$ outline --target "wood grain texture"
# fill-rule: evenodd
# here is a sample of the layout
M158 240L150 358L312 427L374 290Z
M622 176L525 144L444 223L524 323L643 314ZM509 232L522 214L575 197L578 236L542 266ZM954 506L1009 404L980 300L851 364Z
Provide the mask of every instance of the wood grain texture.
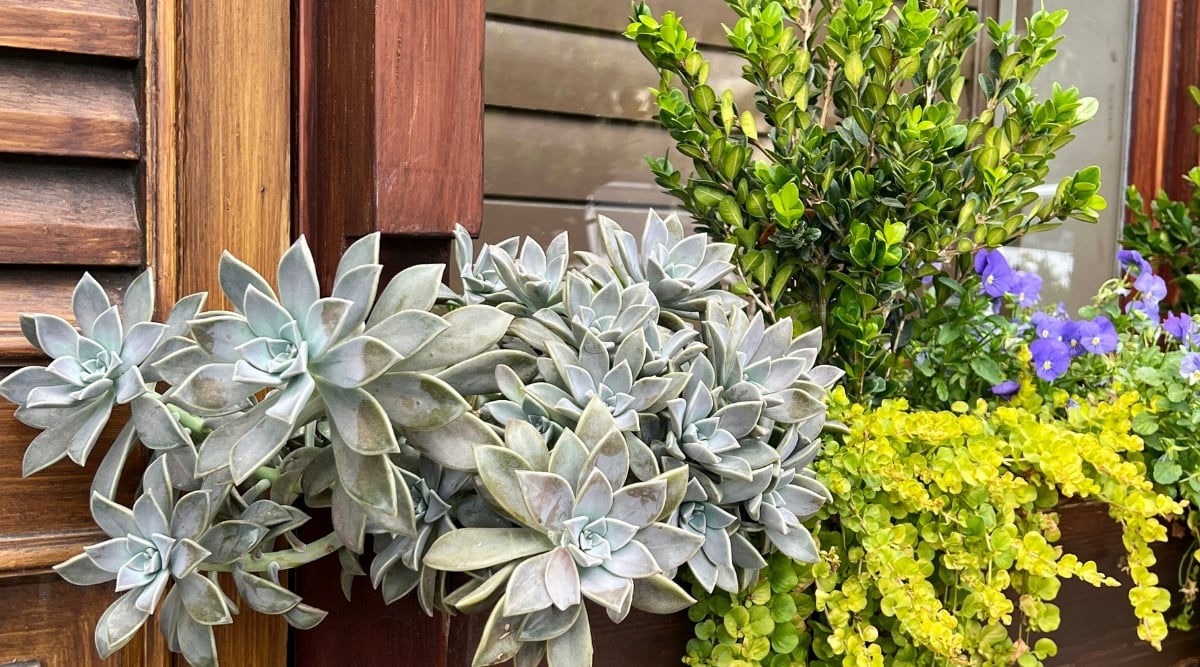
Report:
M486 10L490 14L578 28L603 31L618 34L623 33L629 23L631 2L593 2L550 0L486 0ZM728 47L721 23L733 24L738 18L723 0L678 0L671 3L652 3L651 8L657 16L668 9L679 14L686 29L699 43Z
M93 629L95 621L115 598L111 590L103 586L80 588L60 579L55 574L0 581L0 636L0 664L33 662L41 667L156 667L164 665L145 636L158 633L144 630L122 651L108 660L99 660L93 642Z
M266 0L250 3L225 0L218 2L182 2L180 19L183 23L181 134L182 151L178 190L179 237L178 294L210 290L209 308L229 307L217 288L217 267L223 249L229 251L273 281L276 262L289 242L290 200L290 17L288 0Z
M144 260L143 233L137 217L135 170L127 166L64 167L39 165L3 160L0 164L0 256L26 264L59 264L115 266L140 266Z
M316 241L314 253L323 275L329 274L347 240L374 231L397 236L448 236L457 223L477 233L481 223L483 0L421 2L352 0L335 5L317 0L299 0L297 6L297 216L298 230Z
M44 269L1 267L0 272L0 367L16 366L44 361L40 353L25 338L19 329L18 314L25 312L43 312L59 316L70 321L74 320L70 307L70 296L81 275L80 268ZM105 286L113 303L120 303L122 291L134 275L131 271L93 270L93 275Z
M140 56L141 28L137 4L132 0L0 0L0 46L107 56L132 59Z
M618 124L583 118L552 117L541 114L490 109L486 113L484 179L486 195L541 200L655 205L675 203L675 199L660 191L644 161L646 155L663 156L673 144L666 131L654 126Z
M139 119L135 101L137 88L133 71L126 67L60 62L28 58L0 57L0 152L135 160L140 154Z
M574 33L559 29L552 25L516 23L493 18L487 21L484 90L484 101L488 105L627 120L651 122L658 108L649 89L657 84L657 74L632 41L616 35ZM710 65L709 83L716 91L733 90L739 108L754 108L755 87L741 76L742 61L728 52L709 53Z

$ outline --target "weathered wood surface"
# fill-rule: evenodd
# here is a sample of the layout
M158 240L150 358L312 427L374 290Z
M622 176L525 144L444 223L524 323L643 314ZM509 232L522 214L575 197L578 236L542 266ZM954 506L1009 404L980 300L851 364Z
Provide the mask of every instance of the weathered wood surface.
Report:
M133 0L0 0L0 46L136 59L140 54L141 38L141 25L137 3Z

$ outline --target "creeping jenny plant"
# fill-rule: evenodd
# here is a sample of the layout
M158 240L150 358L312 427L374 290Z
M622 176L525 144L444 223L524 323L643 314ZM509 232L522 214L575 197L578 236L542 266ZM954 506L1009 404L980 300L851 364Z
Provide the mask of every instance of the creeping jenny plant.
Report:
M378 235L364 237L345 251L328 296L322 296L311 255L302 238L279 261L276 292L266 279L228 254L221 259L220 284L235 310L202 312L204 295L186 296L160 324L150 321L154 296L148 272L136 279L117 308L89 275L80 280L73 302L76 326L50 315L22 316L25 335L53 360L45 367L20 369L0 382L0 394L18 405L17 418L44 431L28 445L23 471L34 474L64 458L85 464L116 404L131 404L130 416L103 457L92 486L92 516L110 538L58 566L61 576L80 585L111 583L123 594L98 620L94 639L102 657L118 651L154 615L169 646L196 667L218 664L212 628L235 620L228 580L252 610L284 616L295 628L311 628L325 616L280 584L280 572L334 554L341 561L343 589L364 573L389 603L415 591L424 610L491 614L473 663L534 665L545 656L553 667L590 665L592 652L586 599L596 602L617 622L633 608L656 613L678 612L695 601L674 579L686 567L705 590L737 590L755 578L772 552L814 561L819 549L803 522L831 498L809 469L825 426L824 396L842 372L815 363L821 342L817 333L794 338L790 321L769 325L749 304L720 291L718 283L733 271L731 246L684 234L679 220L650 215L641 241L603 220L605 252L572 269L565 235L546 248L512 239L475 253L463 229L455 242L463 292L457 295L441 284L443 266L423 265L403 270L379 293ZM138 443L149 448L149 465L129 508L118 497L127 462ZM334 531L306 545L295 532L315 512L329 512Z

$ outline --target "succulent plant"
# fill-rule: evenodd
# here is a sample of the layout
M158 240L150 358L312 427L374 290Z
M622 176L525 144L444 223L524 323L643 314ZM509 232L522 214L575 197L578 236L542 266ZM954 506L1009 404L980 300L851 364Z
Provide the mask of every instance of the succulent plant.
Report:
M31 443L24 468L29 475L67 456L82 464L116 403L132 403L132 412L99 464L93 484L93 515L111 538L60 565L62 576L81 584L115 581L125 595L99 620L96 646L108 656L155 612L168 646L196 667L218 664L210 626L232 621L237 612L221 586L231 580L245 606L307 629L325 616L280 584L280 572L336 554L347 595L355 577L367 575L360 558L371 545L370 580L388 603L415 592L423 609L491 613L474 664L486 665L514 658L520 667L591 664L588 599L620 622L633 607L657 613L676 612L693 601L673 579L685 563L702 587L734 590L751 582L771 550L813 561L818 549L803 523L829 496L806 468L817 453L824 424L824 393L840 376L838 369L815 365L820 333L793 337L789 320L772 324L715 286L729 270L727 248L684 234L677 220L652 217L641 243L606 223L608 256L587 256L587 267L571 269L565 234L544 250L530 239L483 247L477 257L464 230L456 233L462 295L443 286L441 265L410 266L379 292L378 235L352 243L337 268L330 295L322 296L311 256L302 238L283 255L277 271L278 292L259 274L227 253L221 260L220 283L234 310L201 312L205 295L186 296L160 325L149 320L154 298L147 273L126 292L123 319L94 280L85 276L73 299L79 329L48 315L22 318L25 333L54 359L48 367L20 370L0 383L0 394L19 404L18 417L46 430ZM152 450L139 497L130 510L112 500L138 443ZM306 544L295 532L309 517L300 507L329 513L334 531Z
M689 234L676 214L663 219L655 211L649 211L639 245L635 237L610 218L599 216L602 244L607 257L601 258L589 253L580 253L588 265L586 272L599 282L609 282L609 275L615 275L621 285L647 284L663 311L691 317L705 309L713 301L726 306L739 306L741 299L727 291L714 288L735 269L731 261L735 248L732 244L710 242L701 235Z
M700 549L703 538L663 522L678 505L687 484L686 470L665 473L650 480L628 484L628 454L624 438L606 406L597 398L590 401L574 430L564 430L551 448L532 425L513 420L506 429L505 446L487 446L476 450L480 480L497 504L518 525L514 528L474 528L445 533L426 554L426 565L449 571L467 571L486 567L506 566L491 577L504 580L484 584L489 590L505 589L496 603L493 619L504 617L517 633L505 633L491 622L475 658L476 665L496 664L543 643L552 666L579 664L580 657L592 653L588 632L572 631L588 620L582 607L584 597L604 607L612 620L621 622L633 606L682 609L694 601L666 576Z

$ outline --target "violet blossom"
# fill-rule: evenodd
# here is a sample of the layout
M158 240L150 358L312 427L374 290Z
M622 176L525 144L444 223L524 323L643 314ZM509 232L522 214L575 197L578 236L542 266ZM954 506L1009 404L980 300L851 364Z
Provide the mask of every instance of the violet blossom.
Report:
M1034 327L1036 337L1040 339L1045 339L1060 340L1066 323L1060 319L1044 312L1037 312L1032 315L1031 322Z
M1107 354L1117 350L1118 337L1115 327L1107 317L1098 316L1090 320L1081 321L1077 323L1074 332L1080 344L1085 350L1094 354Z
M1008 294L1012 296L1020 307L1033 307L1040 298L1040 293L1043 283L1041 276L1035 273L1026 271L1015 271Z
M1188 380L1190 384L1197 384L1200 380L1200 352L1190 352L1185 354L1181 362L1180 369L1180 376Z
M1169 313L1163 321L1163 329L1182 344L1190 347L1195 346L1200 340L1200 332L1191 316L1186 313L1179 314Z
M1012 380L1007 380L991 387L991 392L1000 399L1008 400L1018 393L1021 385L1017 382Z
M1069 367L1071 354L1066 343L1057 340L1047 339L1037 339L1031 343L1029 348L1032 356L1036 374L1041 379L1048 382L1053 381L1066 372Z

